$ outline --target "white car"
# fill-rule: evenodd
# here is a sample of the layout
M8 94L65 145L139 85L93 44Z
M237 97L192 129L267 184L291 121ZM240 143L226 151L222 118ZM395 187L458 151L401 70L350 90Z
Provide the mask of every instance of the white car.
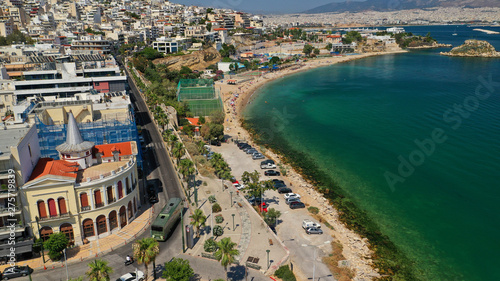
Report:
M295 198L299 199L302 197L298 194L294 193L286 193L285 195L284 193L284 198L285 200L291 198Z
M117 279L116 281L143 281L144 279L144 273L141 271L137 271L137 275L136 277L136 272L131 272L124 275Z
M233 183L233 185L236 189L240 190L245 188L245 186L241 184L237 183Z

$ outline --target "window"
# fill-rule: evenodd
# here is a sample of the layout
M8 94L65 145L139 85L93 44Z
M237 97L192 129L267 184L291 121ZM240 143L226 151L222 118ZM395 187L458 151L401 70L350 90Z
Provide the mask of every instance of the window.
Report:
M66 214L67 214L67 212L65 200L64 198L59 198L58 201L59 212L61 215Z
M39 216L42 219L47 217L47 213L45 205L45 202L41 200L37 202L37 204Z
M91 237L95 235L94 231L94 227L92 219L87 219L83 221L84 236L87 237Z

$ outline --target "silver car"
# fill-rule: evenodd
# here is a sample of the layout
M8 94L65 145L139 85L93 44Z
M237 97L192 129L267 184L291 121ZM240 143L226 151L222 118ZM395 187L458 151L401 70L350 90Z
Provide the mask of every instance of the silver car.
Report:
M306 233L309 234L323 234L323 230L319 228L311 227L310 227L306 229Z

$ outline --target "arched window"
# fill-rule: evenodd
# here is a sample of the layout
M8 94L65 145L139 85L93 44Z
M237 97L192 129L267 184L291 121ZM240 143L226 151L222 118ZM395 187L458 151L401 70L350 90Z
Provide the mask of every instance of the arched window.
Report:
M122 228L127 225L126 210L125 206L122 206L119 211L120 223L120 225Z
M53 232L52 228L48 226L45 226L40 229L40 238L44 241L46 241Z
M87 193L81 193L80 196L80 200L82 211L90 210L90 206L89 205Z
M57 212L55 200L51 198L48 201L48 205L49 213L50 217L55 217L57 216Z
M110 231L118 227L117 216L117 212L113 210L113 211L110 212L108 216L110 228Z
M122 198L123 196L123 188L121 180L120 182L119 180L117 185L118 187L118 200Z
M131 193L132 191L131 187L130 186L129 178L127 176L126 181L126 187L127 195Z
M92 219L85 219L82 224L83 225L84 235L86 237L91 237L95 235L94 230L94 225Z
M59 214L62 215L67 214L66 204L65 199L61 197L62 198L58 198L58 200Z
M63 223L60 227L60 232L65 233L66 236L69 242L74 242L74 234L72 225L69 223Z
M129 201L128 206L128 216L129 220L132 218L133 214L132 205L131 201Z
M113 190L112 186L108 186L106 189L107 200L108 204L114 203L115 199L113 195Z
M37 203L38 210L39 216L40 219L47 218L47 213L45 205L45 202L41 200L40 199Z
M100 234L102 234L106 232L107 232L106 217L103 215L101 215L96 218L97 229L97 233Z

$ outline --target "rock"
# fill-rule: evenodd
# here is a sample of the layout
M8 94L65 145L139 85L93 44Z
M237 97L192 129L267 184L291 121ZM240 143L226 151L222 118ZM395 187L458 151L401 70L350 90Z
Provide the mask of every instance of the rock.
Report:
M478 40L466 40L464 44L460 46L454 48L449 52L440 52L441 55L451 56L466 57L500 57L500 52L497 52L491 44L486 41Z

